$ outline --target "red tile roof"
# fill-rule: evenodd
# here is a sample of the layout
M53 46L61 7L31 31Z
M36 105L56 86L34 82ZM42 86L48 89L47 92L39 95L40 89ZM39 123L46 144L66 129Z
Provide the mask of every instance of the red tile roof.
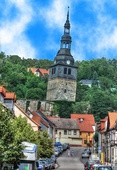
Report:
M41 68L39 69L42 75L44 76L44 74L48 74L49 76L49 69L43 69Z
M50 75L49 74L49 69L39 68L27 68L27 71L29 71L29 70L33 72L34 73L38 72L36 71L40 72L40 74L44 76L46 74Z
M117 119L117 112L108 112L108 116L109 124L109 129L113 128L115 126L115 122Z
M105 132L107 129L107 123L108 117L103 118L105 119L101 119L99 124L98 125L97 129L101 132Z
M47 127L48 127L48 123L41 118L36 112L32 112L33 116L33 118L32 119L38 123L41 124L41 123L45 125Z
M71 114L71 119L77 119L78 120L82 118L85 120L89 121L93 127L95 124L94 115L92 114Z
M80 121L81 120L76 120L78 121L78 125L80 129L80 132L92 132L93 134L94 131L92 126L90 122L91 121L86 120Z
M2 86L0 86L0 93L2 93L5 97L6 93L6 89Z
M16 96L14 92L6 92L5 100L6 99L11 99L15 101L16 101Z

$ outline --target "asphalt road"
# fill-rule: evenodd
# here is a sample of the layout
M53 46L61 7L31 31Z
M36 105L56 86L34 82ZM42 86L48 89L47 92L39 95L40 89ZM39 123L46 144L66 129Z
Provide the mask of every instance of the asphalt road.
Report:
M69 148L72 150L73 148L74 152L74 156L72 157L73 156L68 157L67 152L66 150L62 155L57 158L58 166L57 170L84 170L84 166L83 162L84 164L87 160L88 159L83 159L82 161L81 156L81 154L83 150L83 148L79 147L76 148L76 147L72 148Z

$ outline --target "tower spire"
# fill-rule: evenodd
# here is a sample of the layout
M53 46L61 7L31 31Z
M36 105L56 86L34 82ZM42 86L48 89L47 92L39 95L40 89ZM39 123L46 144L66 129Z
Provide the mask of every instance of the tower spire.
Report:
M64 34L67 34L65 33L69 34L70 32L70 28L69 15L69 5L68 7L67 18L65 23L64 26Z
M69 5L68 7L67 18L68 22L69 20Z

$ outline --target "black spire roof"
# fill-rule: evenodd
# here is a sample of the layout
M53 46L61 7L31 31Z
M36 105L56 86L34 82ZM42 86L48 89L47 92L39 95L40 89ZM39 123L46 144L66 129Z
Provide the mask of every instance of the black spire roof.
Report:
M70 35L70 28L69 13L69 6L68 8L67 17L66 21L64 25L64 33L62 37L61 38L60 50L58 52L54 60L54 63L60 63L67 64L65 63L69 60L70 61L70 65L74 65L74 60L72 55L71 54L71 50L70 52L71 48L71 45L72 39Z

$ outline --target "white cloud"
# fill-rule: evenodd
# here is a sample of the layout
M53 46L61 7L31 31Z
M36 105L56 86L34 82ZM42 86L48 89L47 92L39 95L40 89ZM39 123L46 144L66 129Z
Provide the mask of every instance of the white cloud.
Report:
M53 0L52 2L51 0L50 6L48 6L45 8L41 8L39 12L40 16L46 21L47 26L51 28L52 29L54 29L59 28L60 30L64 27L62 27L65 22L66 19L67 9L68 6L71 6L71 1L69 0Z
M31 45L29 41L26 37L24 33L25 30L32 19L33 13L32 9L29 4L26 0L9 0L9 3L7 3L4 9L6 9L2 12L4 13L4 17L2 20L3 22L1 23L0 30L0 35L1 51L6 51L4 52L8 55L18 54L20 57L29 58L35 57L35 51ZM11 7L14 6L17 8L17 12L15 17L14 17L12 21L10 17L9 19L10 11ZM28 51L28 55L27 57L27 53Z
M73 40L77 42L75 42L74 53L79 57L76 59L81 60L86 59L87 51L92 54L92 53L96 56L89 56L92 58L100 57L104 56L108 58L113 57L108 55L110 55L110 52L114 57L116 52L117 54L117 21L115 17L113 17L113 11L110 13L106 11L108 11L110 6L109 7L106 3L108 2L106 0L102 1L103 0L98 0L95 2L91 0L90 0L88 1L87 1L90 12L92 12L92 17L95 13L96 19L95 21L91 26L90 23L86 25L77 25L74 24L73 27L74 37L77 39ZM117 7L117 1L113 0L112 0L111 5L112 9L116 10L115 9L115 4ZM78 38L78 43L77 41Z

